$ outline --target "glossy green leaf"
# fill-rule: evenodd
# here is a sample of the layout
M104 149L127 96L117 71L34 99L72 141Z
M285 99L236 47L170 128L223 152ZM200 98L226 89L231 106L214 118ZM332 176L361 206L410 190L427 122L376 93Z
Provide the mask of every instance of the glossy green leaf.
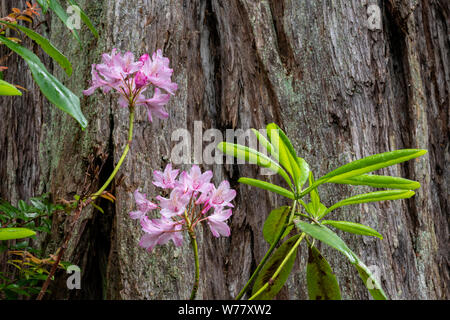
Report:
M243 178L239 178L238 182L253 186L276 193L293 200L295 199L295 197L294 193L286 189L270 183L260 180L250 178L242 177Z
M411 180L398 177L387 176L377 175L368 175L364 174L364 175L357 176L345 179L333 181L333 183L339 184L360 185L364 185L379 188L404 189L405 190L414 190L420 188L420 183L416 181Z
M306 273L309 300L341 300L341 296L338 282L329 264L316 247L308 247L309 254L307 266L307 275Z
M74 94L53 76L48 71L36 55L27 49L1 36L0 37L0 42L2 42L12 50L21 56L27 63L30 69L34 79L39 86L42 92L47 98L51 102L63 111L67 113L77 120L83 129L85 129L87 125L87 121L81 111L79 98Z
M297 163L300 170L299 182L299 186L300 188L305 184L308 179L310 171L310 168L308 164L303 158L299 157L297 157Z
M423 155L428 151L419 149L402 149L394 151L382 153L366 157L352 162L332 171L319 179L320 181L331 182L339 181L377 170L383 168L409 160Z
M72 0L68 0L68 1L71 5L76 6L79 8L80 17L82 21L83 21L97 39L99 36L98 32L94 26L92 22L86 14L77 3L76 1Z
M328 228L322 225L311 224L297 220L293 222L299 229L312 237L321 241L334 248L344 254L344 256L348 258L351 263L355 265L359 273L361 278L374 299L379 300L385 300L387 297L377 280L373 276L370 271L359 258L357 255L352 252L341 238Z
M267 132L270 141L276 151L278 151L279 157L279 162L286 170L291 176L297 189L300 190L300 181L301 171L297 161L297 156L295 151L290 141L283 131L282 131L276 124L272 123L267 126Z
M311 201L310 203L306 204L306 209L309 214L316 218L322 216L320 215L324 214L327 209L327 207L321 203L318 203L316 209Z
M325 225L330 225L336 228L350 233L362 235L373 236L383 239L383 237L380 233L373 229L367 226L357 223L346 221L323 220L322 220L321 223Z
M268 288L255 297L258 300L268 300L273 299L282 288L288 278L294 264L296 256L296 251L291 255L277 277L271 282L270 281L272 276L281 264L300 236L301 235L297 235L292 237L283 243L273 254L265 264L255 281L253 288L252 295L255 295L267 282L271 283Z
M389 200L406 199L412 197L415 193L414 191L406 190L387 190L385 191L379 191L368 193L358 195L350 197L341 201L340 201L327 209L324 214L319 217L321 218L330 212L340 207L347 205L357 204L364 203L382 201Z
M15 86L3 80L0 80L0 96L21 96L22 94L22 92L18 90Z
M299 229L312 237L317 239L325 243L339 251L345 255L349 259L351 263L356 263L357 259L351 250L347 246L345 243L339 236L329 229L322 225L312 224L298 220L294 221L294 223Z
M12 27L17 28L26 34L30 38L33 40L51 57L62 67L69 77L72 73L72 66L68 59L57 49L50 43L50 41L39 34L30 29L25 27L18 24L14 24L3 21L1 22Z
M226 154L241 159L268 169L281 175L285 179L287 183L291 186L290 180L287 174L284 169L279 166L276 162L267 156L255 150L242 145L235 144L224 142L218 144L217 148Z
M359 260L357 264L355 266L363 282L370 293L374 300L387 300L387 296L383 290L381 286L377 280L373 275L371 272L363 262Z
M320 197L318 193L317 189L313 189L310 193L311 203L310 201L311 207L311 212L315 217L319 216L318 212L320 203ZM309 175L309 184L310 186L314 184L315 181L314 178L313 174L310 170Z
M79 42L79 43L81 47L81 43L80 38L77 31L75 30L71 24L71 22L70 18L67 14L66 10L64 9L63 8L58 0L50 0L49 3L49 8L53 11L69 30L73 35L75 39Z
M2 199L0 199L0 213L4 213L6 215L11 218L15 218L19 215L21 214L20 210L13 206L8 202Z
M257 130L255 129L250 129L253 131L261 145L265 148L276 161L280 161L279 160L278 152L275 149L273 145Z
M283 169L274 161L265 155L255 150L242 145L224 142L220 142L217 147L221 151L226 154L249 162L253 164L256 164L262 167L268 168L275 172L279 172L278 171Z
M8 240L25 238L30 237L36 234L35 232L29 229L25 228L0 228L0 240Z
M283 206L278 208L271 211L264 224L263 229L263 234L264 238L269 244L273 244L277 237L280 233L285 225L288 218L290 214L291 207L287 206ZM280 239L282 239L287 236L294 226L292 225L287 227Z

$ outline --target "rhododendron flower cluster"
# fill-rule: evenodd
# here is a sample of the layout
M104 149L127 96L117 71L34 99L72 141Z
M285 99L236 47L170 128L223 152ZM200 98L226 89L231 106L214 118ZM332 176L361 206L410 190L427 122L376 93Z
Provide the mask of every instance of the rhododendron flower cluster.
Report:
M147 199L145 195L136 190L134 195L138 210L130 212L131 219L139 219L144 233L139 245L150 251L157 245L167 244L171 239L176 246L181 246L183 239L183 231L193 232L196 225L201 222L206 222L215 237L230 235L230 229L226 222L232 214L232 206L231 201L236 197L236 191L231 189L228 181L221 182L218 187L210 182L213 175L211 171L202 172L198 166L194 165L189 172L183 171L180 175L178 170L174 170L169 163L163 172L154 170L154 185L170 191L168 198L160 196L156 197L158 205ZM151 219L146 215L154 209L159 209L161 217L157 219Z
M152 112L157 117L163 119L167 118L168 114L164 108L170 98L169 94L173 95L177 89L177 84L171 81L173 71L169 66L169 59L163 56L161 50L157 50L151 57L147 54L142 55L138 61L135 61L133 53L127 51L123 56L114 48L110 54L104 53L102 56L102 63L92 65L92 86L82 92L86 95L91 95L98 87L105 93L114 90L120 94L119 105L123 107L138 106L145 106L147 109L149 121L152 121ZM154 89L154 93L152 98L147 98L143 93L150 88Z

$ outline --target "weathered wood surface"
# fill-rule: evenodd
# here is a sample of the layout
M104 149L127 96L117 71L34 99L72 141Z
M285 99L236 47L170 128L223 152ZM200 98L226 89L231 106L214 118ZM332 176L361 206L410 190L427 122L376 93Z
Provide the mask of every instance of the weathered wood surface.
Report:
M383 288L391 299L449 299L448 244L449 119L450 43L448 38L450 6L447 0L331 1L254 1L248 0L140 1L80 1L100 31L100 39L94 39L85 27L81 32L85 50L81 49L59 22L48 17L48 31L52 41L70 57L74 65L74 74L70 79L64 78L62 70L47 63L77 95L88 86L91 64L99 61L101 53L115 47L140 54L161 48L170 59L179 89L169 106L170 119L148 123L144 110L138 112L131 152L121 170L125 180L114 188L117 200L114 206L100 203L107 209L105 215L85 209L65 258L83 269L82 290L69 292L65 288L65 276L61 273L50 298L174 299L188 297L193 276L193 261L187 238L182 248L157 247L151 255L137 246L141 233L138 224L127 217L134 205L132 191L139 187L151 195L157 192L151 183L152 171L164 167L176 142L171 140L171 133L180 127L194 132L194 121L203 121L202 129L217 128L225 134L225 129L263 128L266 123L275 122L284 128L300 153L311 165L317 177L346 162L376 153L402 148L426 148L430 153L420 159L381 172L418 180L423 185L414 198L404 201L354 206L336 211L333 216L373 226L385 236L383 241L342 234L349 245L366 263L379 268ZM52 192L54 199L71 197L81 192L90 154L95 154L97 163L103 154L109 156L99 179L105 179L122 152L126 140L127 110L118 107L114 97L97 93L92 97L82 99L84 112L89 120L89 128L82 132L74 121L46 102L38 92L24 64L15 55L6 62L10 68L5 79L32 89L21 98L0 98L0 195L14 201L47 191ZM236 295L268 248L262 236L262 224L270 209L286 203L280 197L236 183L239 176L257 177L258 171L253 165L202 165L203 169L214 169L216 183L227 178L238 192L231 224L231 238L214 239L206 228L200 237L201 273L199 297L205 299L229 299ZM369 297L354 268L338 254L323 246L322 251L336 273L345 299L365 299ZM293 273L278 299L307 299L305 275L307 252L301 249ZM327 185L320 189L324 202L329 205L343 198L370 189ZM64 218L54 217L54 235L42 243L53 253L64 232ZM367 6L376 3L381 9L382 20L381 29L368 28ZM3 14L13 4L3 0L1 10Z

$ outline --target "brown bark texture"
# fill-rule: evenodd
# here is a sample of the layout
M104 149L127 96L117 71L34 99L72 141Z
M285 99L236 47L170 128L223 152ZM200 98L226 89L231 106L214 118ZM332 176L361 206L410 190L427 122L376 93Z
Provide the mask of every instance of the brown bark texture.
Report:
M369 225L385 236L383 240L337 232L367 265L377 267L383 287L390 299L449 299L448 245L449 205L449 166L450 2L446 0L228 0L135 0L78 1L100 31L99 39L94 38L86 27L81 28L82 49L61 22L47 14L40 29L73 62L74 72L70 78L45 56L40 55L48 67L78 96L89 85L91 63L99 63L102 53L115 48L140 54L161 49L169 57L179 89L168 105L170 116L166 121L147 122L145 110L138 109L131 150L116 180L110 188L118 200L113 204L100 200L104 213L86 207L76 226L64 259L80 266L82 273L82 290L67 290L65 272L58 272L48 299L188 299L193 279L193 258L187 235L183 247L159 246L150 254L137 245L142 233L137 222L129 218L128 213L135 208L132 192L138 187L150 196L160 192L151 184L153 170L160 170L169 162L172 148L180 142L171 136L176 129L186 128L194 135L196 121L201 121L200 130L216 128L225 136L227 129L264 128L269 121L279 124L291 139L297 152L309 163L317 178L347 162L373 154L403 148L427 148L428 153L419 159L385 169L379 172L420 181L421 187L412 199L344 207L333 213L334 219L344 219ZM89 127L83 132L74 120L47 102L32 79L25 63L15 55L1 64L9 66L4 79L30 89L21 97L0 97L0 196L13 202L50 191L54 200L69 199L83 191L86 171L90 163L98 164L106 157L98 185L106 179L120 156L127 139L128 111L117 106L117 96L97 94L82 98L82 109L89 121ZM237 183L241 176L266 179L271 182L283 184L277 176L262 177L254 164L223 164L207 165L194 158L204 170L213 169L215 183L227 178L237 191L229 238L214 238L206 226L199 233L200 273L199 299L231 299L239 292L269 247L262 237L262 226L270 210L288 203L278 195ZM369 299L368 293L354 268L336 251L322 244L321 250L337 275L344 299ZM308 251L301 246L292 274L276 299L307 299L305 272ZM349 196L372 190L364 187L353 188L327 184L319 188L322 199L327 206ZM47 253L54 253L64 237L66 216L53 217L53 234L40 239ZM381 25L370 28L369 5L377 5L381 14ZM18 1L1 0L1 14L5 15ZM0 50L2 56L8 52L3 46ZM193 140L189 151L194 154Z

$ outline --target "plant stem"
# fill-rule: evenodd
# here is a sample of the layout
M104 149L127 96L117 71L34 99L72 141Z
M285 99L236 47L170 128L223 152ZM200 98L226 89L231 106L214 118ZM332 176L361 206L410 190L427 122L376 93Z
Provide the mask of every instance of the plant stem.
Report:
M249 300L253 300L259 295L266 289L267 289L270 284L271 283L272 283L282 270L284 266L300 244L303 239L305 238L306 234L302 233L298 240L295 243L282 262L278 267L274 274L271 277L268 282L264 284L264 286L259 289L253 296L249 298Z
M188 233L190 237L190 240L194 255L195 265L195 271L194 282L193 287L191 293L190 300L195 300L199 285L199 264L198 247L196 239L196 235L193 229L193 226L189 218L187 211L185 211L185 219L188 229Z
M294 215L297 202L297 200L294 200L292 207L291 213L290 215L286 217L285 225L284 226L270 247L252 275L244 287L235 299L236 300L240 300L247 290L249 286L250 286L254 279L259 273L262 268L268 259L280 240L286 229L288 224L291 222Z
M81 214L82 209L86 206L92 201L102 194L112 181L120 168L129 150L133 135L134 113L134 107L130 105L128 140L122 155L118 163L114 169L110 176L101 188L95 193L91 196L81 201L78 206L76 212L73 217L69 231L64 239L63 244L59 249L58 255L45 282L44 283L38 296L36 300L42 300L45 293L49 285L51 280L55 273L64 253L67 248L70 239L76 222Z
M189 233L190 238L192 247L194 253L195 265L195 277L193 287L191 293L190 300L195 300L199 285L199 262L198 249L195 232L191 230Z
M101 188L95 193L91 196L92 200L94 200L99 196L102 194L102 193L109 185L114 178L123 163L130 148L130 145L132 141L133 133L134 112L134 108L130 108L129 123L128 140L122 155L113 171L107 180Z

